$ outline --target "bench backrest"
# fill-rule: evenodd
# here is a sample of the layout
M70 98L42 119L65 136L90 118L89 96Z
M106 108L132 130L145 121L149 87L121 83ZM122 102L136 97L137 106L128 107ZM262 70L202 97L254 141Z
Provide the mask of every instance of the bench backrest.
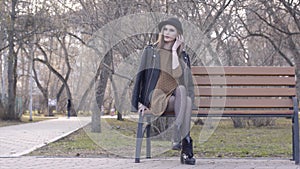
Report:
M192 73L194 78L195 90L195 103L199 110L194 112L198 116L235 116L233 115L240 116L293 116L293 102L292 97L296 97L295 76L295 67L213 67L192 66Z

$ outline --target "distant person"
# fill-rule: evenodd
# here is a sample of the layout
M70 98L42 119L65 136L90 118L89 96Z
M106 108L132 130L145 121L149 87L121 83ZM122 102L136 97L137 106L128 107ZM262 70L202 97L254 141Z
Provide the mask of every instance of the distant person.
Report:
M67 113L69 119L71 115L71 101L69 98L67 101Z

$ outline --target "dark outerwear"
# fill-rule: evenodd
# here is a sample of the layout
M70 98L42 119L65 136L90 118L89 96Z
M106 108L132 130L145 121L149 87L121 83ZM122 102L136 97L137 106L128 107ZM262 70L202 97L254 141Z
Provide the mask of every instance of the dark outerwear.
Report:
M160 57L158 52L156 46L152 45L148 45L144 50L142 55L141 62L139 67L137 76L135 80L135 83L132 94L132 101L131 99L132 105L132 112L137 112L138 108L138 102L139 102L148 107L149 107L151 99L151 94L154 89L155 89L160 73ZM192 103L194 103L194 88L193 81L190 68L190 61L189 57L187 53L183 51L181 54L181 59L180 63L183 64L183 63L187 64L188 68L183 70L184 85L186 87L188 96L192 99ZM182 69L183 68L187 66L181 65Z

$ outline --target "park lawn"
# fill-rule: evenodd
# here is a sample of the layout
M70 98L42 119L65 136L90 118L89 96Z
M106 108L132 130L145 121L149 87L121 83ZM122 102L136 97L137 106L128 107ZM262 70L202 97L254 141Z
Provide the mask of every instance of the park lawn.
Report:
M281 118L276 120L277 124L275 126L269 127L260 127L238 128L234 128L232 124L231 125L231 120L223 121L221 123L216 130L209 139L205 142L199 142L199 137L196 131L200 129L200 126L196 126L192 133L193 138L195 138L195 152L201 157L279 157L288 158L292 156L292 130L291 119L285 119Z
M191 132L192 137L194 141L194 152L196 157L200 158L213 157L235 158L244 157L271 157L292 158L292 140L291 119L277 118L275 126L261 127L234 128L230 119L221 120L215 129L213 125L203 126L193 125ZM102 119L102 133L92 133L89 125L66 137L60 140L43 147L29 154L32 156L69 156L92 157L115 156L133 158L135 153L135 148L136 122L125 119L124 121L118 121L114 119ZM152 144L152 156L163 157L178 156L180 152L178 151L170 150L171 146L171 142L167 140L153 139ZM142 150L142 157L145 157L145 142L144 140Z

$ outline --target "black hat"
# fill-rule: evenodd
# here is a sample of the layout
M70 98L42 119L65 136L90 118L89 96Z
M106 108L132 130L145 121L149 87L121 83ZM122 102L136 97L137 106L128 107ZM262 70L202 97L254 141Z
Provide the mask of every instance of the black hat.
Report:
M160 32L162 28L164 25L171 25L175 27L179 32L183 33L182 25L180 21L176 18L170 18L166 20L159 23L158 26Z

